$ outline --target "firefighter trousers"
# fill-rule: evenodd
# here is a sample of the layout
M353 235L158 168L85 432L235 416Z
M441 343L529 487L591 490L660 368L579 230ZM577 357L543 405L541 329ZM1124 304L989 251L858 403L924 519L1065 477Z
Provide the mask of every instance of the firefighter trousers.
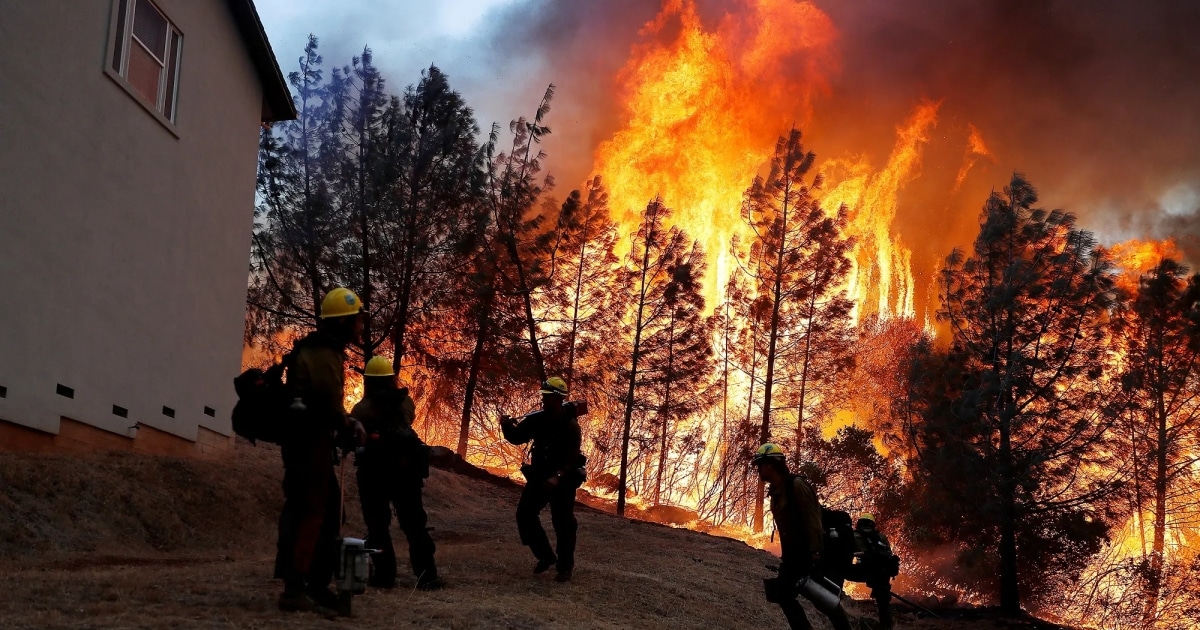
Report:
M573 571L578 524L574 513L575 499L575 486L546 487L544 480L530 480L525 487L518 502L516 517L521 543L529 547L539 561L557 560L557 571ZM551 519L557 541L557 555L551 546L546 532L540 520L540 513L548 504L551 511Z
M407 540L412 571L421 584L438 578L434 557L436 546L427 528L428 517L423 505L423 481L418 478L409 478L390 470L360 467L357 474L361 506L364 520L368 530L368 546L381 551L373 556L374 574L372 581L381 584L389 584L395 581L397 573L397 560L390 533L393 506L400 529Z

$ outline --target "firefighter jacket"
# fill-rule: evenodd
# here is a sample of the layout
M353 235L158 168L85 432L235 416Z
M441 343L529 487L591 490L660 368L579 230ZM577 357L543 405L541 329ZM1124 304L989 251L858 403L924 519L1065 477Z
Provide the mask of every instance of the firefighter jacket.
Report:
M344 345L326 333L319 331L310 334L295 344L286 382L294 395L302 399L306 409L303 413L305 427L319 433L341 430L345 423L344 392Z
M583 459L581 452L581 431L576 417L570 413L568 409L564 408L557 412L543 410L527 415L516 425L502 424L503 435L510 443L518 445L532 441L531 462L527 469L527 478L546 479L560 473L568 473L582 465Z
M362 423L368 436L366 444L356 459L356 464L365 469L387 473L396 473L411 479L421 479L429 476L429 450L411 426L415 418L415 405L406 388L383 390L365 398L355 405L350 415Z
M409 395L407 388L385 390L364 398L355 405L350 415L362 423L367 433L389 434L411 427L415 419L415 403Z
M781 549L780 578L796 579L808 574L811 569L812 554L823 551L823 536L820 505L814 492L807 482L795 475L789 475L783 484L772 484L769 490L770 506L780 539Z

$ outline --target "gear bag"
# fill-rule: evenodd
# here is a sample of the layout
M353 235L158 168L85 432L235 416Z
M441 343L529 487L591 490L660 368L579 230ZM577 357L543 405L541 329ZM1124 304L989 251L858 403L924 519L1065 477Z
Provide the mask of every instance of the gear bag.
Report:
M843 579L854 560L854 554L857 550L854 535L854 529L851 518L848 512L840 510L835 510L822 507L821 512L824 548L822 553L820 570L822 574L836 580Z
M233 380L238 400L231 413L232 427L235 433L255 444L258 440L281 445L287 433L289 416L293 415L292 405L295 399L284 381L283 375L291 359L290 353L282 363L274 365L265 371L255 368L248 369Z
M866 549L862 561L870 573L884 577L893 578L899 574L900 558L892 552L890 548L882 542L877 532L872 532L868 534L860 532L863 536Z

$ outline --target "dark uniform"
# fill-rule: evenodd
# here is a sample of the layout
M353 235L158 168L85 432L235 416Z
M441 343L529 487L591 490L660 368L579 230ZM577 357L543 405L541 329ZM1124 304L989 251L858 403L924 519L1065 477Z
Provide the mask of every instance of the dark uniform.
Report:
M302 401L305 409L292 411L289 418L292 428L280 447L285 468L283 487L285 502L280 524L276 576L285 580L285 593L305 592L321 603L328 604L328 588L338 561L337 539L341 506L340 490L335 471L335 434L344 427L344 344L328 333L317 331L295 343L288 372L288 386Z
M373 557L374 569L371 585L388 588L394 586L397 570L395 553L390 534L390 527L393 505L400 527L408 542L411 566L419 586L432 585L439 579L434 560L435 545L426 527L428 519L422 500L423 481L428 475L428 449L411 427L415 416L415 406L406 389L391 387L369 395L355 406L350 415L362 423L368 435L367 444L356 459L358 484L363 517L368 529L368 545L381 551Z
M892 630L894 624L890 608L891 593L890 589L891 573L889 564L893 556L890 545L886 537L874 527L868 528L859 527L855 529L854 537L859 561L850 566L846 576L848 580L865 583L871 590L871 597L876 601L881 630Z
M576 545L577 521L574 514L575 492L583 480L576 472L581 465L581 432L577 419L568 407L563 407L556 413L544 409L530 414L517 424L502 423L503 436L512 444L523 444L533 440L531 463L521 468L527 481L519 501L516 516L521 542L529 547L539 562L539 567L555 564L560 577L569 577L574 567L574 553ZM557 555L551 547L546 533L540 522L539 513L549 504L553 525L557 540Z
M819 501L810 486L798 476L787 475L784 484L771 484L769 490L770 506L780 540L781 550L781 562L777 584L782 585L787 592L776 598L792 629L812 629L811 625L793 589L796 583L813 572L814 554L820 554L823 549L823 534ZM850 630L850 625L844 610L839 606L833 613L826 613L836 630Z

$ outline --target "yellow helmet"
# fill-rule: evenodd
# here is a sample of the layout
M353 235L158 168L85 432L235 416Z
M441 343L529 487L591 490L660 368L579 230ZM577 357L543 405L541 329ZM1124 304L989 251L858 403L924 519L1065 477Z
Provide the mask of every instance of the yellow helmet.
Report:
M775 444L771 443L766 443L758 448L752 459L752 463L756 465L764 462L773 460L783 462L786 456L783 450Z
M541 384L540 393L545 394L556 394L563 397L567 397L568 391L565 380L558 376L549 378Z
M337 287L328 292L324 297L321 304L319 318L324 319L357 315L362 311L362 305L357 295L349 289L342 287Z
M870 513L864 513L859 517L858 521L868 521L874 524L875 520L874 516Z
M375 355L366 364L364 372L364 376L371 377L386 377L395 375L392 365L391 360L381 355Z

